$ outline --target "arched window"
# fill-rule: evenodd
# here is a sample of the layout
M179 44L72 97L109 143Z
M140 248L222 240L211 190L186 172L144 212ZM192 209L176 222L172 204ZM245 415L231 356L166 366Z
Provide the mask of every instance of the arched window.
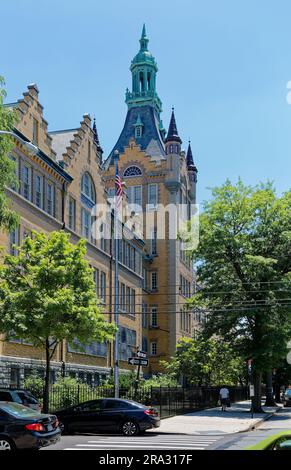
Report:
M84 173L83 177L82 175L81 187L81 191L83 195L84 195L93 202L95 203L96 201L96 196L95 187L92 179L89 173Z
M136 166L131 166L126 169L123 176L126 177L130 177L141 176L142 174L142 172L140 168Z

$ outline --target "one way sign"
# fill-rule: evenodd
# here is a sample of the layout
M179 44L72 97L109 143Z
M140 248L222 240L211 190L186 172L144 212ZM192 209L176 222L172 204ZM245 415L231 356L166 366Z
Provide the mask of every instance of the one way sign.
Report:
M135 357L130 357L132 358L128 358L128 364L133 365L148 366L148 359L142 359Z

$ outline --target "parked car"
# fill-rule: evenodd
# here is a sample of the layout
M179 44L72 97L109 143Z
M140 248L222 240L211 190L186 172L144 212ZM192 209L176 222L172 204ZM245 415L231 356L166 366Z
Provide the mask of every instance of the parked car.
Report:
M148 429L160 427L160 420L158 412L155 408L144 406L144 405L133 401L122 399L97 399L64 409L56 412L63 433L69 434L76 432L82 433L113 432L121 433L127 436L134 436L144 432Z
M283 405L286 407L291 406L291 389L289 388L287 389L286 389L283 395Z
M33 449L37 449L57 443L60 439L61 431L58 425L59 424L56 415L42 414L18 403L0 401L0 450Z
M269 437L252 446L249 447L245 450L291 450L291 431L287 430L289 431L283 431Z
M20 389L10 389L0 388L0 401L5 401L18 403L40 412L42 411L42 407L40 403L29 391Z

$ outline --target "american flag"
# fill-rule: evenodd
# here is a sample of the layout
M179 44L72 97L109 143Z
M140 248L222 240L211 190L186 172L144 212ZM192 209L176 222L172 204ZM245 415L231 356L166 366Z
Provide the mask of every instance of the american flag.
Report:
M115 188L116 202L117 207L119 207L122 201L122 198L124 194L123 185L123 184L119 175L118 167L118 163L116 166L115 184Z

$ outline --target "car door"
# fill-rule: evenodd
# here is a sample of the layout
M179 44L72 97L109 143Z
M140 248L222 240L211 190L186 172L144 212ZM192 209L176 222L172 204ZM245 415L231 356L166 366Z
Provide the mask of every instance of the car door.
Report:
M120 428L120 425L126 417L127 412L129 409L129 404L121 400L105 399L103 403L104 407L100 412L100 423L102 423L102 428L104 432L108 431L113 431L118 432Z
M68 423L69 430L82 433L83 432L97 432L101 428L99 415L102 407L102 400L96 400L88 402L76 406L71 409L69 414L66 418L66 422Z

